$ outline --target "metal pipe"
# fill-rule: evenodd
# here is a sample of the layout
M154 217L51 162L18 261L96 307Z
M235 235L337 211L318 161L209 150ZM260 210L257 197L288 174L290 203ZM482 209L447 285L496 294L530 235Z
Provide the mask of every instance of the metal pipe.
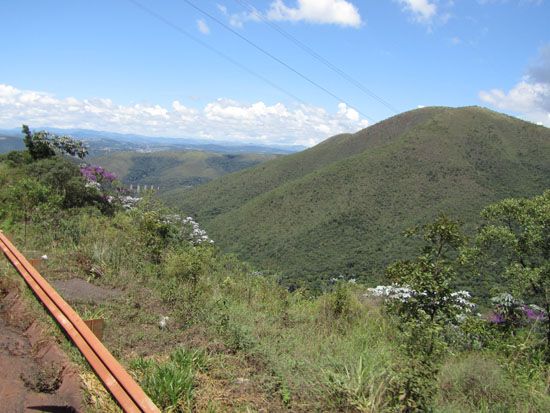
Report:
M161 413L158 408L120 364L97 338L78 315L28 261L7 238L0 230L0 247L7 258L24 279L35 294L65 331L87 360L107 389L113 396L125 412Z

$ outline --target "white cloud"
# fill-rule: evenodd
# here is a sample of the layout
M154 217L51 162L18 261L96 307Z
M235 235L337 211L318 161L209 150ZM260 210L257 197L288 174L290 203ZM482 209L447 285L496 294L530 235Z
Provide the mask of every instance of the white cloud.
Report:
M354 109L350 107L349 107L344 103L339 103L338 106L338 114L344 116L351 121L359 121L360 117L358 112Z
M550 127L550 84L540 83L531 83L529 78L526 77L512 88L510 91L506 92L500 89L494 89L487 91L481 91L478 96L482 101L492 106L501 110L509 110L514 112L523 114L527 119L535 122L539 122Z
M483 102L487 103L496 108L503 110L507 110L522 114L528 120L550 126L550 44L541 48L537 62L527 69L527 73L513 88L506 92L501 89L494 89L487 91L479 91L479 97Z
M463 42L461 38L457 36L455 36L450 39L451 44L456 46L462 44Z
M210 31L209 27L205 21L203 19L199 19L198 21L197 19L197 27L200 32L206 35L210 33Z
M24 123L35 127L84 128L117 132L159 136L186 137L251 143L313 145L330 136L344 132L352 132L367 126L368 122L360 117L357 111L343 103L339 104L336 111L331 113L322 108L309 105L300 105L289 107L281 103L269 104L261 101L247 104L228 99L218 99L198 109L186 106L176 99L169 107L156 104L119 105L109 99L77 99L73 97L60 98L44 92L18 89L10 85L0 84L0 127L7 128L17 127Z
M261 21L261 19L265 19L273 21L279 21L304 22L316 24L331 24L356 28L359 28L363 22L357 7L349 1L345 0L297 0L297 4L294 7L288 6L284 0L273 0L267 11L263 12L255 9L249 12L229 13L226 7L222 5L218 5L218 9L229 18L230 24L236 27L242 27L245 22L250 21Z
M515 0L514 2L519 4L520 5L538 5L542 4L545 0ZM501 4L510 2L510 0L478 0L478 3L482 5L488 4L501 3Z
M283 0L275 0L271 4L266 16L271 20L298 21L304 21L312 23L329 24L334 24L353 27L360 27L362 20L357 7L350 2L345 0L298 0L296 7L288 7Z
M414 19L419 22L426 23L430 23L437 13L437 5L429 0L398 0L403 6L405 10L413 14Z

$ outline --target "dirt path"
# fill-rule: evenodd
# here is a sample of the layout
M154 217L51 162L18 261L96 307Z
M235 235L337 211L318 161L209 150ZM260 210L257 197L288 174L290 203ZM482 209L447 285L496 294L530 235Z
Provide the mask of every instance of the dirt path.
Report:
M38 322L34 321L16 287L0 286L0 410L4 413L35 412L82 412L82 392L77 371L52 337L45 334Z

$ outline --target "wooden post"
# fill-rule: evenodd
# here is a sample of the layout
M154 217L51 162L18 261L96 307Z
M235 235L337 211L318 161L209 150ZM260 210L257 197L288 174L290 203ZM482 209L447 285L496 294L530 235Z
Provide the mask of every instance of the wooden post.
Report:
M83 320L86 325L87 325L97 338L101 341L103 337L104 325L104 319L98 318L100 319L97 319Z
M42 261L44 261L40 258L38 259L30 259L28 260L31 265L37 270L40 271L42 267Z

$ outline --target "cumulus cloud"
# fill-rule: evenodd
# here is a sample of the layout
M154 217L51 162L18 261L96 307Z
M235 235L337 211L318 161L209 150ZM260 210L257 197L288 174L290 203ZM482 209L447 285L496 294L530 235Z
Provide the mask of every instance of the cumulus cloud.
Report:
M399 0L405 10L413 14L414 19L420 22L427 23L431 22L437 13L437 5L429 0Z
M209 27L205 21L203 19L199 19L198 21L197 19L197 27L200 32L206 35L210 33L210 31Z
M550 43L540 50L539 56L536 62L528 68L525 76L512 88L507 93L501 89L494 89L487 91L481 91L478 98L492 106L502 110L508 110L521 114L528 120L550 126Z
M359 112L341 102L332 114L323 108L310 105L299 105L290 107L281 103L270 105L261 101L248 104L229 99L218 99L198 109L187 106L177 100L173 101L169 107L156 104L119 105L105 98L79 99L72 97L60 98L44 92L18 89L10 85L0 84L0 127L7 128L17 127L24 123L29 125L65 128L82 128L148 135L196 138L251 143L291 145L313 145L332 135L344 132L352 132L367 126L368 122L360 117Z
M342 0L298 0L297 7L288 7L283 0L276 0L271 4L266 16L271 20L304 21L312 23L329 24L335 24L344 26L359 27L362 23L361 17L356 6L348 1Z
M259 21L262 19L267 19L273 21L279 21L304 22L316 24L331 24L349 27L358 28L362 25L363 21L357 7L349 1L345 0L298 0L294 7L290 6L283 0L274 0L265 12L255 9L249 12L229 13L226 7L222 5L218 5L219 10L229 18L230 24L237 27L242 27L245 22L250 21Z
M434 27L444 25L451 19L452 15L450 11L454 6L454 0L392 0L401 5L403 12L408 14L414 22L427 26L430 32Z

